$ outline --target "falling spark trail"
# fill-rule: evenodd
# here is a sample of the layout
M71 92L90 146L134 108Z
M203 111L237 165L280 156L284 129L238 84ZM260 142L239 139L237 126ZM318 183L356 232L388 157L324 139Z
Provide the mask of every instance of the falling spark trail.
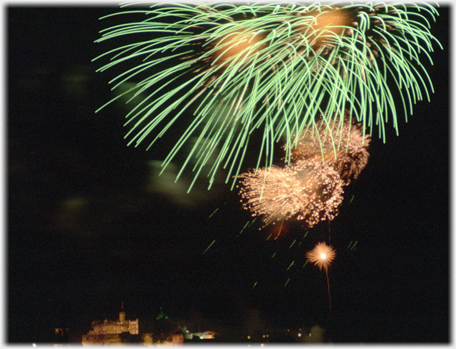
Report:
M330 286L328 274L328 270L326 267L326 275L328 291L329 305L329 315L330 331L329 342L333 341L332 340L332 328L331 330L332 324L332 310L331 301Z
M206 220L209 220L219 209L218 207Z
M282 219L280 228L278 233L276 237L275 238L276 241L280 235L281 234L283 225L284 219Z
M287 269L286 268L287 272L294 264L294 262L293 260Z
M289 247L290 250L291 248L296 242L296 238Z
M245 229L249 224L249 222L247 222L241 230L237 236L238 237L242 234Z
M355 242L352 247L351 245L353 241L351 241L348 247L350 250L354 250L356 245L358 241L355 241Z
M250 226L256 221L256 217L250 222L249 226Z
M213 240L213 241L206 249L203 253L204 254L207 252L210 247L214 244L216 240Z

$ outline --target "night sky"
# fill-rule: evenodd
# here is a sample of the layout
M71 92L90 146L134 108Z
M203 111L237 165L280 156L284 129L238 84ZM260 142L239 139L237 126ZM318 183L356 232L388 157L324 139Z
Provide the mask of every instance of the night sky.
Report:
M116 46L115 42L93 43L112 21L98 21L99 17L114 12L115 8L55 8L10 6L7 10L7 137L7 280L6 341L26 343L51 341L55 327L69 327L70 339L79 342L93 320L116 319L123 301L127 319L140 319L140 325L156 317L161 306L170 318L186 323L189 330L245 331L315 325L328 326L328 297L325 273L306 263L304 254L328 235L328 224L324 222L307 231L298 222L288 221L277 239L266 239L275 228L259 230L259 223L242 230L251 219L249 212L242 209L236 190L230 191L230 185L219 182L208 192L205 180L200 180L190 194L185 194L191 176L174 183L172 175L179 167L178 160L162 178L157 175L157 163L166 156L169 144L180 129L148 151L145 144L137 148L126 146L124 120L128 109L121 103L113 104L95 115L95 110L114 96L107 82L115 76L115 70L104 73L95 72L106 60L91 62L98 55ZM330 223L331 241L338 254L329 273L332 303L332 342L377 343L449 342L449 48L448 40L450 8L442 4L437 22L432 25L432 32L445 48L431 54L435 66L426 65L436 91L429 102L419 102L407 124L401 117L398 138L389 122L386 145L375 134L371 143L369 162L357 181L346 188L340 214ZM253 155L246 159L244 170L257 164Z

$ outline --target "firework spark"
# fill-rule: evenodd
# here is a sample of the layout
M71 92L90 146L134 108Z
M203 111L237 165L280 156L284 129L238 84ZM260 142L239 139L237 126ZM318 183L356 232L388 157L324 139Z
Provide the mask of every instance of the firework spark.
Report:
M317 122L316 127L306 132L298 141L296 146L287 153L291 160L291 164L284 167L273 166L269 168L262 168L239 175L241 188L240 193L243 199L244 208L250 210L254 216L265 215L264 221L266 225L278 220L288 219L294 217L305 222L308 229L323 220L332 221L338 214L338 208L343 199L343 186L350 184L352 179L356 179L367 164L369 157L368 148L371 136L363 134L362 125L352 123L347 113L342 120L336 118L329 124L321 120Z
M335 258L336 254L335 250L330 246L329 246L324 242L319 242L313 249L306 253L306 257L310 262L319 267L320 270L324 269L326 272L331 264Z
M136 83L131 91L135 98L146 95L127 115L129 125L133 125L127 136L137 145L150 138L150 147L183 117L192 114L191 122L164 162L165 167L194 135L198 138L183 167L195 160L195 176L199 175L203 167L210 168L210 183L219 169L228 168L227 180L238 174L252 133L263 132L262 141L258 156L258 164L263 157L267 168L273 165L273 144L285 136L287 148L291 146L293 136L300 138L305 125L311 124L316 128L314 117L319 113L330 115L341 113L347 108L353 116L366 127L378 126L379 137L384 138L386 115L390 116L397 130L397 115L390 84L397 86L406 115L411 114L413 105L434 90L418 54L423 54L428 58L433 49L432 42L438 42L430 32L427 15L434 20L438 12L431 5L381 4L342 5L262 4L203 4L196 6L180 4L154 5L149 9L127 9L110 17L120 14L131 16L131 22L117 25L102 31L102 36L97 42L128 36L132 42L109 51L99 57L112 56L112 60L98 71L103 71L130 62L134 65L112 80L115 90L127 82ZM218 154L215 163L207 163L212 154ZM134 16L146 16L138 19Z
M295 145L287 154L286 158L290 157L291 161L314 159L318 158L323 159L323 165L332 166L340 175L346 185L350 184L352 179L357 179L362 170L366 167L369 159L369 155L368 150L371 139L370 135L366 134L361 123L354 123L350 117L348 111L346 111L344 118L334 117L329 119L321 118L313 128L309 128L299 139L294 141Z
M330 166L323 166L319 160L296 161L293 165L281 168L276 166L255 170L239 175L241 185L240 194L243 199L244 208L250 210L254 216L265 215L264 223L269 224L278 220L296 218L303 221L309 229L321 221L334 219L338 213L338 208L343 199L343 188L344 183L337 172Z

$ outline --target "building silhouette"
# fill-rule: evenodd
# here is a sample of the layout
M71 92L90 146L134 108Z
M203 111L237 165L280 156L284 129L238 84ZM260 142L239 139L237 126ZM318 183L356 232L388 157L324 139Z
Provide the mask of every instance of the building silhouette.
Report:
M139 329L139 319L133 320L126 320L126 315L122 308L122 310L119 314L119 318L115 321L110 321L106 319L103 322L99 321L93 321L91 325L92 329L87 334L82 336L82 345L97 345L118 344L125 343L140 342Z
M139 323L139 319L133 320L127 320L122 303L122 310L120 311L118 320L112 321L107 320L101 321L93 321L91 324L91 330L86 334L82 336L82 346L101 345L117 345L128 344L157 345L155 344L174 346L179 346L186 342L198 342L202 341L209 342L214 341L220 334L214 331L194 332L190 332L185 326L181 326L176 322L168 317L161 307L158 316L154 318L153 322L143 322L140 330ZM60 333L64 334L66 329L56 329L56 335Z
M68 328L66 327L56 327L55 330L54 342L57 343L68 343L69 339L68 334Z

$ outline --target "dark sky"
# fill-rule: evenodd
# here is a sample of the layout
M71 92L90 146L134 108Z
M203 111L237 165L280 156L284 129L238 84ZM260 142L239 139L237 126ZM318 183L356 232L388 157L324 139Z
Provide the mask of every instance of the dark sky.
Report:
M318 241L327 237L329 227L323 222L307 232L300 224L289 222L280 238L266 240L271 231L254 224L242 231L250 216L240 205L238 196L228 185L218 184L210 191L200 182L190 194L185 194L186 178L173 186L167 176L158 178L155 171L157 161L164 159L165 143L148 150L126 146L124 120L127 109L120 104L113 105L96 114L95 110L111 98L108 82L114 73L94 73L101 63L90 61L116 43L94 44L100 30L112 23L97 18L113 12L115 8L15 7L7 8L8 57L7 160L7 306L6 318L8 342L42 342L50 339L56 326L68 326L72 340L78 341L90 328L91 320L116 319L122 301L129 318L146 322L157 315L161 306L171 318L187 323L190 329L214 330L268 328L319 324L324 327L328 325L328 296L324 272L305 264L304 254ZM433 52L434 66L427 68L436 88L430 102L419 102L408 122L400 121L400 137L395 136L393 128L389 123L386 145L374 135L369 163L356 182L347 187L340 213L331 224L331 242L338 252L330 272L333 342L443 342L449 340L449 55L448 34L450 9L443 5L432 31L446 49Z

